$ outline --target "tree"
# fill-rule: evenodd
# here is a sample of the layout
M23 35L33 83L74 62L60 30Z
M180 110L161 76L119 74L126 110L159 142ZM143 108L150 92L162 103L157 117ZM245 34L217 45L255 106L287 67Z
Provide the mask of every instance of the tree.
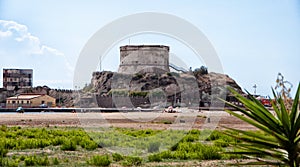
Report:
M208 70L207 67L203 66L199 67L201 68L196 68L193 72L195 76L208 74Z
M228 131L223 132L243 142L235 144L242 150L240 151L230 152L232 153L245 155L257 159L259 161L242 164L245 165L287 165L291 167L299 167L300 163L300 119L299 104L300 82L291 108L290 109L286 107L286 103L281 95L277 95L273 89L274 99L272 102L272 106L274 110L273 114L257 100L248 93L250 97L250 100L244 97L232 89L230 90L240 102L244 104L245 109L231 104L232 103L226 102L226 103L242 113L242 115L229 110L225 110L230 114L254 126L264 133L259 133L251 131L245 131L236 129L228 128Z

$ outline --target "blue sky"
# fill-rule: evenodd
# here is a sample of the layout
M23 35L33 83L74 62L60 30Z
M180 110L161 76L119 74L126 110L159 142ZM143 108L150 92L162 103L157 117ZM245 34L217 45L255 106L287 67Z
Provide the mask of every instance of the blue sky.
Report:
M257 93L265 95L270 94L270 89L274 84L279 71L296 87L299 82L300 74L300 1L268 0L241 0L179 1L170 0L160 1L156 0L148 1L119 1L113 0L109 1L57 0L0 0L0 68L34 68L34 86L41 85L48 85L54 88L72 88L73 74L76 63L81 50L93 34L103 26L123 16L143 12L157 12L171 14L184 19L194 25L205 34L214 47L222 64L225 73L236 80L241 87L253 92L252 85L257 84ZM183 66L196 68L206 64L200 61L194 61L192 52L181 43L171 38L158 35L143 34L129 38L131 44L148 44L153 43L170 45L172 53L176 54L184 62ZM128 44L129 40L125 39L112 47L102 64L102 69L109 70L116 70L119 62L119 53L118 46ZM2 75L0 79L2 87Z

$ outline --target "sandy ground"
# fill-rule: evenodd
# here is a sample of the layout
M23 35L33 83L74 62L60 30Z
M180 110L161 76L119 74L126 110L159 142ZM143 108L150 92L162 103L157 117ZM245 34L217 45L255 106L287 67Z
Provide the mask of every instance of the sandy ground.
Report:
M0 125L15 126L43 126L48 127L57 126L86 127L86 126L101 127L107 126L112 127L134 128L139 129L182 129L186 128L205 129L222 129L222 126L241 129L255 129L254 127L243 122L223 111L204 111L202 112L189 110L185 110L180 113L171 113L149 112L131 112L123 113L125 112L107 113L47 113L49 112L41 113L26 113L22 114L18 113L0 113Z

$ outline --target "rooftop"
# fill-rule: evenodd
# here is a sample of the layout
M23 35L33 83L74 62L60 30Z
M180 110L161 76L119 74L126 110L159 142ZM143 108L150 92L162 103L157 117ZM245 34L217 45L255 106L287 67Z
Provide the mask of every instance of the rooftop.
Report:
M36 98L41 96L45 96L42 94L19 94L21 95L17 95L12 97L7 98L7 100L28 100Z

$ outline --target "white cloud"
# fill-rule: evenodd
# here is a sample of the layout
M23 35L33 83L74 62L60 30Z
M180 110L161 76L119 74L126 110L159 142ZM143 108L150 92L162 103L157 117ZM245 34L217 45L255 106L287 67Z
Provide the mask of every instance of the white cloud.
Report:
M13 21L0 20L0 64L2 68L32 68L34 71L33 82L35 86L39 85L43 83L37 81L45 81L44 85L47 85L51 87L71 87L70 82L65 82L67 80L72 81L73 68L68 62L64 54L58 50L42 43L38 37L31 34L26 26ZM52 82L53 80L58 81L65 81L61 83L57 82ZM0 81L2 85L2 77Z

